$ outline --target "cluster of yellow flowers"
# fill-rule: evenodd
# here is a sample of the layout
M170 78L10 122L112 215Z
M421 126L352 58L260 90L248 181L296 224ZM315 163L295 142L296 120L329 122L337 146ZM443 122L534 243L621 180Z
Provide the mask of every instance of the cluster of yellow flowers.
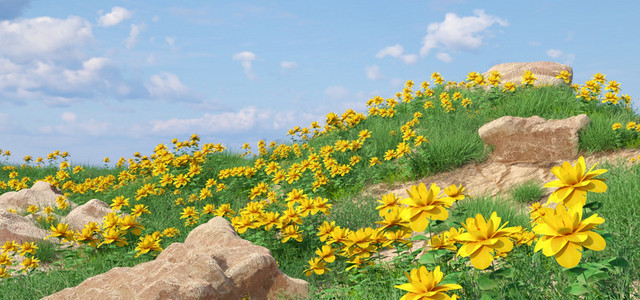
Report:
M307 196L303 190L316 192L337 176L346 176L355 166L368 158L369 168L382 163L378 157L364 157L361 149L368 147L367 140L375 134L385 134L364 129L360 131L356 140L340 140L316 150L307 143L287 145L271 142L268 149L262 140L258 142L260 156L253 165L219 169L216 179L202 176L207 155L222 152L227 148L220 144L205 144L198 150L200 138L195 134L187 141L171 140L174 145L173 153L163 144L159 144L150 157L134 154L135 159L120 158L116 167L129 166L117 176L101 176L78 182L73 180L75 174L83 172L77 165L69 175L70 164L66 161L60 163L57 173L42 179L65 190L65 197L90 191L105 193L139 181L144 184L136 190L135 201L144 201L152 196L190 194L185 197L189 203L212 200L214 193L225 193L236 177L247 182L256 182L246 195L251 201L236 214L229 203L220 204L217 209L212 203L204 204L200 213L195 206L183 207L180 219L185 219L185 226L196 225L201 215L209 214L229 218L239 234L251 229L271 230L279 228L279 236L285 243L291 240L302 241L300 227L305 217L319 213L329 214L332 206L327 198ZM454 202L465 197L455 185L445 189L446 197L435 199L440 190L433 184L429 190L423 185L411 188L409 199L399 199L394 195L387 195L381 199L379 228L363 228L353 231L325 221L318 229L317 237L326 244L316 250L317 257L309 261L310 267L305 273L323 274L326 270L326 264L335 261L335 254L346 257L351 265L348 269L359 268L372 263L372 255L384 248L391 248L401 244L409 245L411 232L425 230L429 220L447 219L447 209ZM462 243L458 253L462 256L470 256L473 264L479 268L486 268L496 256L504 255L512 249L511 239L520 244L531 243L535 235L520 228L502 228L498 217L494 213L487 222L481 215L466 221L462 228L455 228L432 238L430 247L456 250L455 243ZM125 235L129 232L140 237L144 228L139 219L143 213L151 214L146 204L135 204L130 216L116 215L116 211L130 206L128 198L121 194L112 199L113 212L107 215L101 227L94 223L86 224L84 229L76 232L69 230L67 224L51 225L51 237L60 237L69 242L84 243L94 247L114 243L121 247L128 244ZM353 128L368 117L394 118L398 100L375 97L368 101L369 116L349 110L339 116L333 112L327 115L324 130L314 121L309 128L296 128L289 130L289 136L299 134L301 139L308 140L313 128L313 138L335 131ZM413 118L399 127L403 140L385 151L384 161L399 159L411 153L410 141L416 148L429 140L414 129L424 114L416 111ZM151 250L161 252L160 237L179 234L174 227L142 236L136 248L136 257ZM436 95L427 82L422 82L421 89L413 95L411 89L413 82L408 80L402 94L395 95L405 103ZM473 104L458 91L452 96L444 92L439 95L442 107L447 114L455 110L454 101L460 101L465 108ZM28 176L19 180L15 167L5 166L3 170L12 170L8 182L0 181L0 189L10 188L16 190L27 188ZM544 254L553 253L561 264L574 264L558 252L558 245L555 241ZM482 76L473 72L469 76L467 87L486 84ZM593 92L599 91L599 84L587 84L586 93L577 96L591 101ZM532 215L538 215L537 222L555 214L547 208L537 208ZM69 153L56 151L47 156L48 160L55 161L57 157L67 158ZM560 219L568 215L575 219L576 209L567 212L554 212ZM478 239L483 235L500 241L486 245ZM499 83L499 74L492 74L488 81L495 86ZM536 78L532 74L525 74L523 83L531 84ZM282 190L284 182L298 186L287 193ZM573 240L563 244L561 248L571 243L573 248L564 251L574 252L578 245ZM537 228L540 234L550 233L550 229L539 224ZM276 205L284 194L285 209L278 210ZM437 72L431 76L438 85L444 81ZM67 209L68 203L61 198L57 209ZM425 114L433 106L430 101L424 100ZM617 84L613 80L607 88L617 93ZM513 83L506 83L503 91L515 89ZM185 205L185 199L178 197L174 205ZM5 253L15 248L16 244L6 244ZM38 157L36 167L42 167L43 159ZM609 101L617 103L617 97L608 97ZM250 146L245 143L246 154L250 153ZM594 228L586 226L579 229L585 231ZM626 94L624 98L628 106L630 98ZM302 181L305 175L314 180ZM29 156L24 158L27 163L33 159ZM569 74L560 74L566 81ZM596 81L605 78L597 74ZM46 221L54 222L50 214ZM412 271L412 279L419 274ZM0 275L4 275L4 269L0 268ZM0 267L4 259L0 255ZM37 265L32 260L29 266Z

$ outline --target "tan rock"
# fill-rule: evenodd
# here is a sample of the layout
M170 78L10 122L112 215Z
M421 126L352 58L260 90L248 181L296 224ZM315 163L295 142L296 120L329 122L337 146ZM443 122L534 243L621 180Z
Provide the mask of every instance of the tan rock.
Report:
M37 181L31 188L22 190L15 192L7 192L1 195L0 196L0 210L7 210L11 208L15 209L19 213L27 210L28 206L35 205L41 209L47 206L57 207L56 199L60 196L66 198L58 188L45 181ZM72 209L78 206L74 203L68 203Z
M228 221L220 217L216 217L192 230L183 243L175 243L166 248L155 260L140 264L132 268L115 268L103 274L87 279L78 286L66 289L44 298L48 300L59 299L240 299L247 294L253 299L278 299L277 295L282 292L289 297L308 297L308 284L305 280L291 278L281 272L269 250L240 238Z
M525 118L505 116L483 125L478 131L480 137L486 146L496 146L490 156L494 161L502 163L533 162L549 162L563 160L575 159L578 152L578 131L586 127L591 122L587 115L582 114L571 118L556 120L546 120L537 116Z
M500 73L500 83L499 87L503 87L505 82L511 82L517 86L521 85L523 80L522 76L526 71L530 71L535 75L536 79L533 84L534 86L551 85L561 85L568 86L572 84L573 74L573 70L570 66L554 62L544 61L537 62L504 63L493 66L487 71L482 74L484 79L487 84L492 71L496 71ZM570 74L568 83L563 80L565 79L556 78L562 71L566 71ZM487 85L483 87L486 91L493 87L493 85ZM448 86L445 90L449 90Z
M533 86L548 85L569 85L572 83L573 75L573 70L570 66L554 62L546 61L541 61L537 62L509 63L498 64L492 67L487 72L483 73L483 76L487 81L492 71L498 71L501 75L501 83L512 82L517 85L522 84L522 77L525 72L529 71L533 73L537 79L536 79ZM564 79L556 78L563 71L570 73L569 79L569 83L565 83Z
M104 221L104 216L112 212L111 207L103 201L97 199L93 199L82 205L78 206L62 219L62 223L70 224L69 225L70 230L81 230L86 226L84 225L95 221L100 227ZM114 210L118 215L120 215L120 210ZM121 214L127 216L129 214L123 213Z

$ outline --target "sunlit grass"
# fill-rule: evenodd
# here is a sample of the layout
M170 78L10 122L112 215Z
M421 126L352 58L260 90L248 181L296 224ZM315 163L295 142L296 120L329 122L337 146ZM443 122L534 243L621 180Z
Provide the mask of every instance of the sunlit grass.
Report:
M224 215L247 240L270 249L283 272L292 277L306 279L311 285L311 299L399 299L406 292L394 287L408 282L404 273L421 266L404 247L396 245L404 253L393 260L394 267L378 264L366 265L377 261L352 253L340 256L338 251L348 249L376 254L382 247L371 250L335 243L336 261L326 264L327 272L305 276L310 261L324 244L317 235L320 226L328 222L353 231L380 227L379 200L362 194L363 189L375 184L391 184L413 180L487 159L488 154L477 132L481 126L502 116L528 117L536 115L546 119L561 119L585 113L592 123L580 132L579 148L590 153L638 146L640 139L635 126L640 118L627 108L631 98L608 94L601 99L597 99L604 76L597 74L583 87L540 87L520 86L512 90L495 88L489 92L453 87L445 93L442 78L433 75L436 86L431 90L425 81L419 91L412 92L410 80L403 92L390 99L374 98L368 102L368 116L349 110L342 115L328 114L324 129L316 123L308 127L291 129L292 142L283 144L261 142L254 156L247 144L240 154L228 151L221 144L201 144L197 134L187 141L172 141L172 149L160 144L149 157L137 153L130 159L121 158L115 167L66 165L73 157L59 151L39 159L26 158L23 165L0 164L0 193L30 187L36 180L46 180L61 188L69 200L79 205L96 198L137 217L136 222L146 228L136 235L135 230L122 230L121 238L129 244L104 243L96 250L89 246L77 251L61 250L41 243L33 256L43 262L63 258L64 270L50 270L48 275L31 269L29 276L13 276L0 280L0 295L15 295L15 299L36 299L79 284L86 279L118 267L134 266L154 259L157 251L139 252L140 239L146 236L164 249L174 242L183 242L191 230L216 215ZM590 285L586 295L593 298L630 298L639 278L640 252L635 234L640 224L633 212L640 208L640 199L630 196L640 194L640 169L637 165L630 169L609 164L597 165L609 171L597 177L605 179L608 190L603 193L588 193L587 205L601 204L596 213L606 221L597 227L612 235L603 251L585 250L580 263L597 262L619 257L628 263L626 267L607 271L608 276ZM487 272L468 266L469 258L437 260L441 271L462 288L450 291L466 299L492 293L503 295L514 288L526 299L569 298L573 292L565 288L575 283L578 277L564 272L555 259L533 251L534 244L514 248L503 262L513 274L501 277L498 285L488 290L478 284L478 278ZM512 188L507 195L496 197L485 196L457 201L450 207L448 220L430 222L426 231L439 232L455 227L479 214L488 220L493 212L510 225L531 230L529 215L515 208L537 202L544 192L539 184L530 182ZM261 222L267 212L279 212L281 226L267 230ZM324 201L331 206L325 213L311 209L303 217L306 201ZM293 238L283 243L281 231L295 223L302 241ZM59 220L42 219L36 224L47 230L57 225ZM290 204L299 216L282 219ZM57 207L53 212L64 217L71 209ZM222 211L225 203L234 213ZM617 88L614 80L606 88ZM241 215L251 222L243 225ZM422 261L432 272L434 266ZM100 243L105 237L96 232Z

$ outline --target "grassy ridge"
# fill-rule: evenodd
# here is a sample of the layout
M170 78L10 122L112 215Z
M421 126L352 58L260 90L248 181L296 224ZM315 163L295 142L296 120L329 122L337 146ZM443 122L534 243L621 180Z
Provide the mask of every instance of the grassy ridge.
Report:
M239 153L224 150L222 145L206 144L201 146L196 134L188 141L172 141L173 149L158 146L151 156L136 155L127 162L123 157L117 167L63 165L68 159L52 153L46 162L28 162L20 166L4 163L0 176L0 193L27 187L37 180L45 180L62 188L68 200L80 205L96 198L111 204L120 196L129 202L120 208L130 214L137 204L147 209L135 221L144 228L139 236L132 230L121 230L121 237L129 244L121 246L105 242L96 250L90 247L83 251L70 251L40 243L33 257L43 262L62 257L68 269L42 274L35 270L31 276L12 277L0 280L0 295L15 295L15 299L36 299L78 284L90 277L106 272L114 267L129 267L154 259L155 249L135 257L145 236L165 248L174 242L183 242L191 229L206 222L217 213L232 221L242 237L271 250L282 271L290 276L310 281L312 298L386 299L399 298L406 293L393 286L407 282L404 273L421 265L408 253L397 257L394 269L381 264L367 266L366 259L358 264L357 255L345 255L326 265L332 270L322 275L305 273L310 267L309 262L325 243L317 238L318 228L327 221L354 231L380 227L379 200L360 195L364 187L383 182L390 183L416 179L452 169L473 161L482 162L488 155L476 131L484 124L505 115L520 117L539 116L546 119L561 119L585 113L592 123L580 133L579 148L590 153L638 146L638 132L623 127L640 120L635 113L624 107L623 102L600 104L593 90L594 99L576 98L578 87L517 87L512 91L495 88L489 92L452 87L447 93L441 82L432 89L424 86L414 94L409 83L401 95L384 101L371 99L367 116L349 110L342 115L328 114L324 130L317 126L291 129L292 142L278 145L262 143L254 157L249 150ZM598 281L589 297L618 297L632 293L631 283L638 280L639 251L633 247L639 242L632 233L640 224L631 212L640 207L640 200L629 195L640 193L640 169L636 166L628 170L604 164L608 172L598 177L606 179L608 189L604 194L588 194L586 203L602 203L597 213L607 221L599 227L610 233L612 241L604 251L586 251L582 261L595 262L610 258L624 258L629 264L624 273L608 272L610 278ZM566 275L554 259L533 252L532 246L515 248L509 263L515 274L495 288L501 293L516 286L528 298L563 298L571 296L570 292L560 288L552 288L551 277L561 287L571 284L576 278ZM479 213L488 219L494 210L510 226L519 226L531 230L529 216L520 214L504 203L511 201L528 204L541 193L541 187L530 185L514 190L512 199L493 199L487 196L453 204L448 222L430 224L433 231L445 230ZM265 229L265 213L270 212L284 214L291 203L296 203L297 214L303 214L301 196L332 205L327 214L318 211L301 217L296 231L285 232L285 228L296 223L295 218L280 218L281 228ZM455 264L441 264L444 275L462 271L469 275L456 278L463 289L454 292L464 298L473 298L489 292L480 289L476 281L481 272ZM57 220L42 220L39 225L47 229L58 224ZM71 210L55 208L54 213L63 216ZM106 240L96 232L100 243ZM232 213L223 208L227 203ZM304 194L296 196L294 190Z

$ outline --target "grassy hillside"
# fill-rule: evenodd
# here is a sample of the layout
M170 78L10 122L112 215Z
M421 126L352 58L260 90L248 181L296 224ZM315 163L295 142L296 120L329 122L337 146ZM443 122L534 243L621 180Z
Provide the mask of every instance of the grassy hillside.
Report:
M413 212L405 205L417 204L388 195L381 199L362 196L362 189L373 184L407 181L450 170L470 162L481 162L488 156L477 130L483 125L502 116L528 117L536 115L546 119L561 119L585 113L592 121L579 135L579 147L589 153L635 147L640 144L640 117L630 110L630 97L620 97L614 80L607 85L600 73L582 86L517 86L494 87L488 92L467 87L493 83L471 72L469 83L445 83L435 72L433 88L426 81L415 91L411 80L394 99L370 98L367 112L328 113L323 127L316 122L289 130L291 142L279 144L262 140L255 151L247 145L241 153L234 153L219 143L204 143L195 133L190 140L159 144L152 153L119 159L117 167L74 165L66 153L56 150L44 158L25 157L25 164L15 165L0 162L0 193L27 188L41 179L61 188L67 198L60 199L57 207L33 207L26 211L14 210L21 215L41 213L39 226L77 243L85 244L81 251L73 251L39 242L29 254L30 245L4 244L5 256L0 258L0 294L18 299L37 299L74 285L116 267L128 267L149 261L173 242L183 242L190 230L218 215L229 219L242 237L270 249L284 274L309 281L313 299L390 299L403 297L408 291L397 288L410 281L404 273L416 273L422 264L431 272L437 265L446 277L444 283L458 284L461 288L448 291L468 300L485 295L507 295L516 291L515 298L559 299L581 294L594 298L628 298L640 276L638 238L632 233L640 227L640 222L633 213L640 204L640 167L597 166L608 170L595 179L606 179L607 192L588 193L581 221L596 213L606 221L595 229L607 242L602 251L584 250L578 267L564 268L555 258L533 250L543 237L532 232L532 216L515 213L508 201L530 204L543 189L535 185L518 188L513 199L471 198L441 187L443 196L414 191L447 212L447 220L435 220L444 215L422 207ZM462 224L479 214L488 221L493 212L516 231L490 243L506 257L496 257L489 268L476 269L477 258L455 256L465 244L454 237L466 231ZM69 213L69 201L80 205L95 198L136 217L125 221L114 213L102 227L88 225L85 235L68 231L50 212L63 216ZM412 231L438 232L451 230L449 234L431 242L434 250L417 262L407 250ZM33 263L25 268L31 276L14 276L4 269L8 254L22 251ZM35 264L62 258L68 269L41 273ZM379 263L376 253L386 248L397 249L401 254L390 265ZM512 242L512 251L496 246ZM427 277L410 279L429 285ZM422 228L427 216L432 217L426 229ZM10 149L1 149L4 156L10 155ZM419 210L425 214L410 219Z

